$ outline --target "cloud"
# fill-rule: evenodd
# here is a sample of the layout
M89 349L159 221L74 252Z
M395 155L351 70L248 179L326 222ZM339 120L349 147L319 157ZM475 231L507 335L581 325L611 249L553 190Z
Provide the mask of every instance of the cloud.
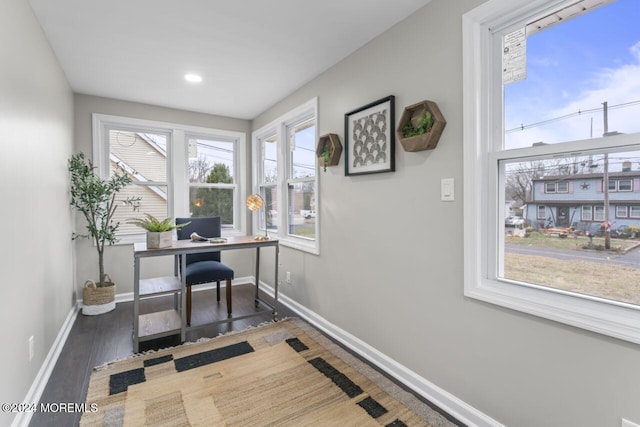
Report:
M570 115L575 115L565 119L554 121L522 131L513 132L506 135L507 147L512 148L529 146L534 142L542 141L552 143L584 139L601 136L604 131L603 101L608 103L608 131L616 131L624 133L633 133L640 132L640 67L640 40L628 49L633 57L632 63L625 64L618 67L597 70L593 75L589 87L584 87L575 98L560 108L544 112L537 117L531 116L531 123L541 122ZM565 91L559 91L564 96Z

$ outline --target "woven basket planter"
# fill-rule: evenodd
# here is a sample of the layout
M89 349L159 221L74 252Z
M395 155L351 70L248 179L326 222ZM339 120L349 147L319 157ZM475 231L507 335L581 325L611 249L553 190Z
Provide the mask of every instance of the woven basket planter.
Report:
M83 289L83 302L82 313L85 315L97 315L109 312L115 309L115 284L112 282L106 282L107 286L98 287L93 281L87 280Z

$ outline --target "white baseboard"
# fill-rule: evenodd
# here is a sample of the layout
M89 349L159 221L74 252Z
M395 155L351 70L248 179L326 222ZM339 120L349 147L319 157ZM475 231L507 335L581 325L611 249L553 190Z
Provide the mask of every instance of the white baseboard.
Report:
M489 427L504 427L504 425L495 420L446 391L432 383L379 351L358 338L348 333L292 299L280 293L278 303L286 306L308 322L385 372L418 394L468 426ZM259 288L272 297L274 296L274 289L262 281Z
M47 355L23 401L25 403L37 405L47 384L75 321L81 306L76 303L67 316ZM29 425L33 412L29 411L19 412L14 419L11 425L13 427L25 427Z

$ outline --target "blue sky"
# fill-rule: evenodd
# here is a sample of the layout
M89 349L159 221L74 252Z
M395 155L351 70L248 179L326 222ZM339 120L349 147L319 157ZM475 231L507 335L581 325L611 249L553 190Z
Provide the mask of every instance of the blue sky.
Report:
M607 101L610 106L640 100L640 0L618 0L608 5L535 34L527 38L527 80L505 85L505 129L509 130L524 125L532 124L580 111L602 108L602 102ZM506 148L529 146L534 142L542 141L550 143L589 138L593 122L593 136L600 137L603 131L602 110L521 131L508 132L505 137ZM640 104L627 107L609 109L609 131L618 131L627 133L640 131Z

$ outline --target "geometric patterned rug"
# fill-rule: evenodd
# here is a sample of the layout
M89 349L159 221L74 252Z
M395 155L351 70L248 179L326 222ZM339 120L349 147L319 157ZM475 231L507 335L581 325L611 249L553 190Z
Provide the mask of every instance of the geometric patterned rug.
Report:
M90 379L86 407L98 410L84 412L80 426L378 426L448 426L453 425L444 417L336 345L300 319L290 318L281 321L195 343L191 343L114 362L95 368Z

